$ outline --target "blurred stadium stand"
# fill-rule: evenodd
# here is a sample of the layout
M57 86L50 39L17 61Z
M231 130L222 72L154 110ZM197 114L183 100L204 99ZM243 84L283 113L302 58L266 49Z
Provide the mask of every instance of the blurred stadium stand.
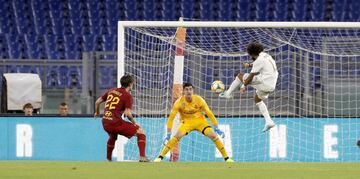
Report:
M117 20L147 20L176 21L180 17L196 20L235 21L360 21L360 0L211 0L92 0L0 0L0 59L27 59L64 61L65 60L80 60L84 52L102 51L107 52L115 52L117 47ZM40 66L34 66L4 65L0 66L0 74L8 72L19 72L46 73L42 76L45 88L81 88L82 78L82 67L76 65L64 66L60 64L48 67L44 72ZM288 76L292 73L291 69L281 69L283 73L290 74L282 76L282 88L291 88ZM117 70L106 70L102 68L100 78L107 78L107 76L113 76L112 72ZM100 89L111 87L114 83L101 80ZM223 74L223 79L232 79L235 72L230 71ZM313 86L317 86L316 78L319 69L314 69L314 82ZM208 69L203 69L207 75L213 72ZM204 79L208 84L214 79Z
M96 1L88 0L15 0L11 1L1 0L0 15L1 27L0 36L1 58L22 59L80 59L82 51L116 51L116 25L118 20L176 20L181 16L192 19L203 20L242 21L360 21L360 1L354 0L232 0L216 0L212 1L204 0L103 0Z

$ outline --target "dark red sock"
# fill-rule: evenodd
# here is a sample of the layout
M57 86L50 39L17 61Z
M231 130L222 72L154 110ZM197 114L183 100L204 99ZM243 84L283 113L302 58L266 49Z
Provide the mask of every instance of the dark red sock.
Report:
M107 159L108 161L112 161L112 152L114 148L115 142L117 138L117 135L109 135L109 138L107 144Z
M144 157L146 156L145 154L146 142L146 138L145 134L138 134L137 136L137 140L140 156L140 157Z

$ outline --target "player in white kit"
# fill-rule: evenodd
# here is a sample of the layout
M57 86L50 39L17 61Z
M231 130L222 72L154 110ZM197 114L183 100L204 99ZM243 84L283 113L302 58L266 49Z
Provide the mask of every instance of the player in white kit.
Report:
M267 107L262 100L268 98L269 94L275 90L275 88L278 76L278 72L276 64L273 58L267 53L263 52L264 48L261 44L256 42L251 42L247 47L247 52L251 57L255 61L251 64L247 63L243 63L244 67L248 68L252 67L251 73L239 73L235 79L230 86L229 89L219 95L221 97L230 99L232 97L231 93L242 83L240 91L243 95L246 91L246 86L251 86L256 89L254 96L254 100L260 111L265 119L265 125L263 131L264 132L269 130L276 125L271 118L268 111Z

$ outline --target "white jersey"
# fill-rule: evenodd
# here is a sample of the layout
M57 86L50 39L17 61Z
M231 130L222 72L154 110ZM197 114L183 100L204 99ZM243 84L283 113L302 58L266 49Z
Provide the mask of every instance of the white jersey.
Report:
M257 58L253 63L253 67L252 68L251 73L259 73L257 76L266 89L262 89L264 90L273 91L275 88L277 81L278 76L278 72L276 64L274 60L269 54L262 52L261 52Z

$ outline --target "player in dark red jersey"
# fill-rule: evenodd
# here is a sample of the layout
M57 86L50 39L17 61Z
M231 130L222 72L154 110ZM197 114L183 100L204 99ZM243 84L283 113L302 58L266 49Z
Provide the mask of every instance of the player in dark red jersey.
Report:
M150 161L146 158L145 151L146 141L146 137L144 132L136 122L131 112L133 100L130 92L133 87L134 83L134 78L129 75L125 75L120 78L121 88L115 88L108 90L105 94L98 98L95 104L95 117L99 116L99 108L101 103L105 102L104 114L102 120L104 130L108 133L109 137L107 144L107 160L110 161L112 160L112 153L118 134L122 135L130 139L132 136L136 135L140 156L140 162L146 162ZM130 122L124 121L122 118L122 114L128 118Z

